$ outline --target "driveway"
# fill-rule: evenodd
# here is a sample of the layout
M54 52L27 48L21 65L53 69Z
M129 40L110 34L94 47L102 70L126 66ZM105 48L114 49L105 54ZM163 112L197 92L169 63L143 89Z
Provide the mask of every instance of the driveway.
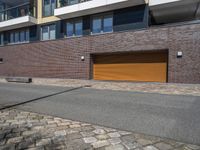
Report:
M148 134L151 135L169 138L184 142L196 144L200 145L200 116L199 118L200 110L200 97L196 96L166 95L131 92L120 91L102 90L90 89L84 88L76 89L63 87L45 86L38 86L18 84L4 84L0 83L0 105L2 106L9 103L16 103L23 102L27 100L35 99L36 100L17 107L19 109L57 116L59 117L91 123L115 128ZM45 98L38 98L46 95L52 95Z

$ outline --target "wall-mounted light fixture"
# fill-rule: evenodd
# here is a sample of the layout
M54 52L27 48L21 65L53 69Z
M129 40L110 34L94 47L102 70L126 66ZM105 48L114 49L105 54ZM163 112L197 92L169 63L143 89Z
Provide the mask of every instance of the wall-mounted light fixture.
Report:
M85 57L83 56L81 56L81 61L84 61L85 59Z
M177 58L182 58L183 54L183 52L182 51L178 51L177 54Z

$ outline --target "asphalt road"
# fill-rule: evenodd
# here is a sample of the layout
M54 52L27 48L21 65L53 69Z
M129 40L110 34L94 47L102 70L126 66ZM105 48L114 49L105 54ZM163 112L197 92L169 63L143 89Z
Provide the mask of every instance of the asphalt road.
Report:
M136 132L173 139L184 142L196 144L200 145L200 97L190 96L180 96L142 93L118 91L89 89L83 88L74 90L44 98L39 98L48 95L49 95L72 89L72 88L48 86L42 86L15 84L0 84L0 106L2 107L17 103L23 102L27 100L35 99L37 100L16 107L19 109L47 114L65 118L80 121L126 130L134 131Z

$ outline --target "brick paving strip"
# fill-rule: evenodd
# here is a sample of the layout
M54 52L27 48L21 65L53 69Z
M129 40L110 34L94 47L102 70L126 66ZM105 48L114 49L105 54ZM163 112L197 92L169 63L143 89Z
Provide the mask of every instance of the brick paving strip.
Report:
M104 90L113 90L138 92L153 93L163 94L178 95L185 95L200 96L200 84L185 84L165 83L148 83L140 82L142 83L134 82L122 82L100 81L88 80L68 79L57 79L33 78L33 83L31 84L40 85L50 85L55 86L72 87L89 86L86 88L90 88ZM0 78L0 82L6 82L4 78Z
M121 82L101 81L87 80L67 79L50 79L34 78L33 80L33 84L40 85L51 85L58 86L75 87L88 85L88 88L112 90L127 91L143 92L148 93L152 93L180 95L187 95L200 96L200 84L185 84L165 83L148 83L140 82L142 83L134 82Z
M167 139L124 131L119 130L105 127L93 125L86 123L63 119L61 118L23 111L15 109L6 110L0 111L0 149L3 150L29 149L32 150L49 149L78 150L91 150L95 149L100 150L200 150L200 146L183 143Z

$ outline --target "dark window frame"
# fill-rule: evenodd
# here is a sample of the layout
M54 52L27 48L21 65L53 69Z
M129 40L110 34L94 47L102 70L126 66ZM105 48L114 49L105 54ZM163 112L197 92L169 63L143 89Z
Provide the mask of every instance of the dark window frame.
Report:
M2 33L0 33L0 46L3 46L4 44L4 34Z
M30 29L28 28L21 28L23 29L19 29L8 31L9 35L9 40L8 45L18 44L29 43L30 42ZM26 33L24 35L24 39L26 40L22 41L21 40L20 33L22 32ZM15 34L18 33L18 42L15 41ZM13 34L13 41L11 44L11 34ZM27 31L29 34L28 33L29 36L27 36Z
M55 7L53 10L52 7L52 0L48 0L50 1L50 15L45 15L45 6L44 1L46 0L42 0L42 16L43 18L46 17L54 16L54 10L55 9L57 8L57 0L54 0L55 6Z
M55 40L56 38L56 23L52 23L54 24L46 24L40 27L40 41L42 41ZM51 35L50 37L50 26L54 26L55 28L55 39L50 39ZM44 40L43 37L43 27L48 27L48 39Z
M105 12L107 13L95 14L97 15L92 15L90 19L91 21L90 25L91 27L91 35L95 35L100 34L110 33L114 32L114 13L112 12ZM107 16L111 16L112 20L112 31L106 32L104 32L104 20ZM97 18L101 19L101 32L99 33L93 33L93 21L96 17Z
M82 37L83 35L83 18L81 17L77 18L75 18L66 20L65 23L65 34L64 32L65 36L66 37L68 38L73 37ZM76 23L77 23L80 22L82 23L82 34L81 35L77 35L75 34L76 32ZM73 35L72 36L68 36L67 33L67 23L72 23L73 25Z

